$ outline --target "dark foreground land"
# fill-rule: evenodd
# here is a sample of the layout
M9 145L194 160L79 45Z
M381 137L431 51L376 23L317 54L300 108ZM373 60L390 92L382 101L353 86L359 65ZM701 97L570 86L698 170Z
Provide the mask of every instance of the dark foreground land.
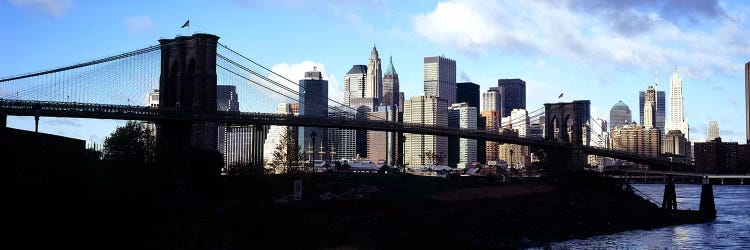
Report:
M90 175L73 175L62 178L21 183L18 179L11 194L8 230L11 241L20 248L165 249L458 249L511 248L540 245L550 241L637 229L651 228L686 222L672 219L660 208L623 188L623 184L584 173L559 173L543 178L516 180L511 183L499 183L487 178L459 177L447 179L396 174L382 175L325 174L292 176L284 175L270 175L224 176L202 184L200 191L175 192L174 185L166 185L158 178L122 166L85 171ZM295 202L280 198L292 193L293 179L304 180L303 201ZM44 183L45 188L35 188L34 183Z

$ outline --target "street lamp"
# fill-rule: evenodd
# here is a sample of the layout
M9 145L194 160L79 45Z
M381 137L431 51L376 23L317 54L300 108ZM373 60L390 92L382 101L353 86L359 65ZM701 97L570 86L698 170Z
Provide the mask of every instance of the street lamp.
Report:
M513 164L513 153L514 153L513 149L510 149L510 162L509 167L511 171L511 173L515 170L515 166Z
M315 157L315 142L317 135L315 131L311 131L313 132L310 135L310 136L312 143L312 157L311 159L312 169L313 174L315 171L314 161Z

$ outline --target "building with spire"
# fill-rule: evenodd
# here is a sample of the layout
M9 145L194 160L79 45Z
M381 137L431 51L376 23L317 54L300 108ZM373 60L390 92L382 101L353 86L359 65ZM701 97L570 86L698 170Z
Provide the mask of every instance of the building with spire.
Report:
M716 121L709 121L709 125L707 130L707 134L706 141L708 142L712 141L717 138L720 138L720 134L718 122Z
M381 103L386 106L393 106L399 104L399 78L398 74L395 69L392 61L392 57L389 57L389 63L384 73L382 86L383 96Z
M367 73L365 89L364 98L375 98L379 101L375 105L379 104L383 94L383 90L381 65L381 61L379 57L378 52L374 45L368 63L367 69Z
M646 92L645 96L645 100L642 112L643 116L643 121L642 125L646 128L654 128L656 124L656 89L652 86L648 86Z
M670 119L667 125L667 131L676 130L680 130L684 134L688 141L690 140L689 131L689 126L684 116L684 110L682 89L682 81L678 73L677 67L675 67L672 76L670 80Z

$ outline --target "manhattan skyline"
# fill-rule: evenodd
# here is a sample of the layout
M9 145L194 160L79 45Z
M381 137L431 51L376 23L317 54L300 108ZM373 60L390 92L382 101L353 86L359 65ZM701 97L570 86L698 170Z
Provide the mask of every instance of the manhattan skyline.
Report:
M223 41L295 81L302 79L302 74L316 66L329 82L329 96L343 102L343 77L353 64L366 64L374 42L383 58L392 56L399 73L400 87L407 98L423 95L423 57L443 55L456 61L457 82L471 81L479 84L482 93L502 78L520 78L527 82L527 107L532 111L546 102L592 100L592 117L608 119L609 108L620 99L632 108L638 106L637 95L657 77L665 83L677 65L683 84L685 116L690 122L690 139L698 142L705 138L709 119L719 121L724 141L744 141L744 64L750 57L747 15L749 6L740 2L707 2L670 5L669 1L649 3L620 3L594 2L548 3L533 1L515 3L469 1L415 2L406 3L382 1L319 3L311 1L240 1L168 3L133 2L123 5L74 1L33 1L14 0L0 3L0 20L10 25L5 46L1 46L0 53L15 62L0 66L0 76L8 76L82 62L156 43L157 38L189 33L178 26L190 18L191 33L204 32L220 35ZM45 118L40 123L40 131L88 140L95 136L100 143L121 121ZM33 131L33 118L9 117L9 126ZM611 13L616 9L628 10L618 16ZM669 91L668 84L661 84L657 90ZM500 20L498 16L515 16L509 20ZM308 7L320 9L315 13L307 12Z

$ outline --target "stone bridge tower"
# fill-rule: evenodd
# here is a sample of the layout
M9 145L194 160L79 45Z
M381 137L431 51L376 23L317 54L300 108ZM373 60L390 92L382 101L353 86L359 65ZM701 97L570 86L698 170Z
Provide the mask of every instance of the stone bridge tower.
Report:
M222 160L217 150L217 125L216 121L217 109L216 96L217 82L216 65L218 36L207 34L195 34L191 36L178 36L173 39L160 39L161 51L161 72L159 88L160 92L159 99L160 121L157 125L157 150L160 164L168 174L177 178L178 187L202 178L219 174L219 169L213 169L215 162ZM175 114L181 114L177 117L166 117Z

